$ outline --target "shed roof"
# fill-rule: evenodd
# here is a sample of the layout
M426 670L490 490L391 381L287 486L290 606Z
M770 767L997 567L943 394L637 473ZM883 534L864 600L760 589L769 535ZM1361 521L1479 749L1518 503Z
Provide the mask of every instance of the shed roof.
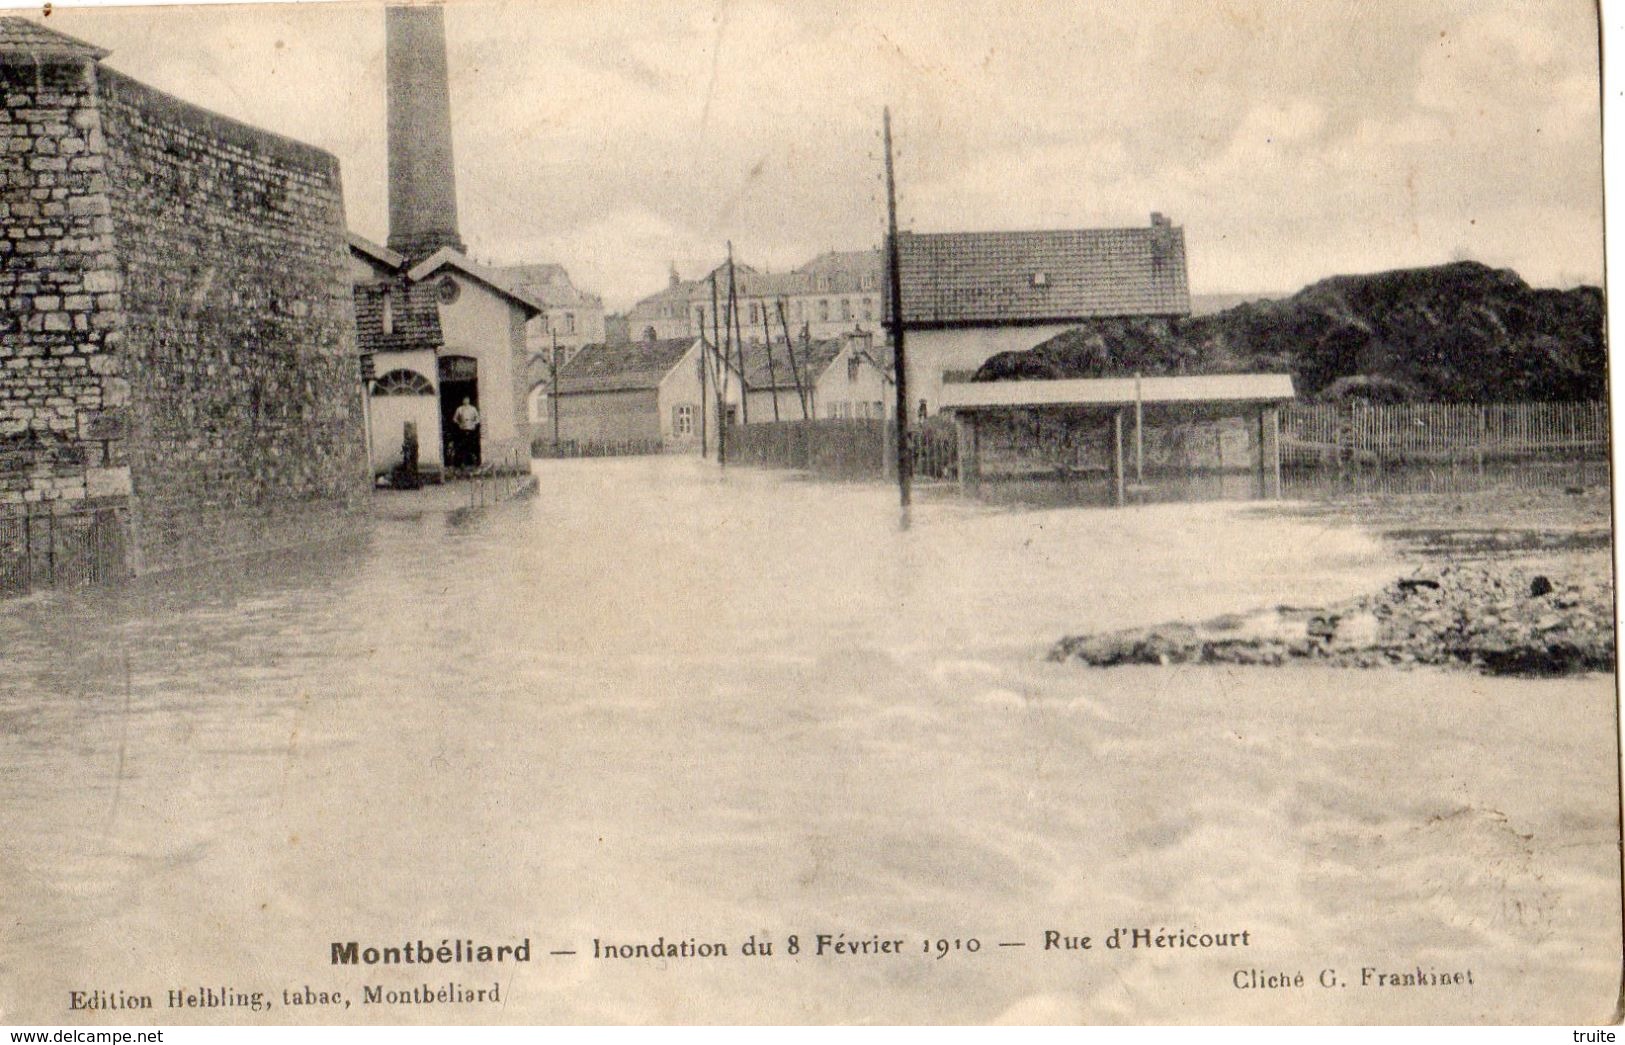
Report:
M437 286L427 283L413 283L403 278L356 285L353 289L358 342L362 353L421 350L436 351L445 342L439 318ZM385 333L383 326L384 302L386 295L390 301L391 333Z
M595 344L585 346L559 370L559 394L647 390L656 388L700 339L686 337L675 339L640 340L624 344Z
M1241 405L1289 401L1296 396L1290 374L1229 374L1219 375L1124 378L993 381L944 384L940 403L942 409L968 412L1031 407L1109 407L1132 406L1137 400L1146 405L1228 404Z
M1068 321L1109 316L1189 314L1190 302L1183 231L1155 214L1151 226L1135 228L947 233L902 233L897 237L904 318L909 325L999 324Z

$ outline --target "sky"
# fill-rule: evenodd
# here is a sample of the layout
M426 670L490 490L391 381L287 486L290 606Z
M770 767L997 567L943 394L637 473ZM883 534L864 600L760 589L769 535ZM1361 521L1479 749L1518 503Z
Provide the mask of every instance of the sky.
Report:
M1363 0L1359 3L1243 0L1108 2L649 0L449 0L446 17L462 235L474 257L495 263L557 261L614 311L664 286L670 265L695 278L720 260L730 239L738 259L763 268L788 269L825 250L879 246L885 228L881 108L893 109L900 224L919 231L1138 226L1159 210L1184 227L1194 293L1289 292L1323 276L1469 259L1516 270L1535 286L1602 282L1602 177L1596 12L1585 0ZM47 24L112 51L107 64L183 99L330 150L341 159L350 227L380 242L387 236L382 10L375 5L301 5L55 9Z

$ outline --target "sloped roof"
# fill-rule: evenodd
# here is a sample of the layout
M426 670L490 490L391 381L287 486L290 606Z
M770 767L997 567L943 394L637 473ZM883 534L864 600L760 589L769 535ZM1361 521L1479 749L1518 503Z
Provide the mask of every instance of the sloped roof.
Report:
M99 60L107 56L110 52L21 17L0 17L0 53L22 53L38 58L54 58Z
M910 325L987 324L1077 320L1110 316L1189 314L1190 304L1183 229L1159 221L1146 228L953 233L901 233L898 238L904 319Z
M561 394L655 389L700 339L692 337L673 339L639 340L624 344L595 344L585 346L559 370L559 390Z
M518 304L530 315L543 314L547 307L531 295L515 287L502 275L474 262L462 253L449 247L443 247L413 267L407 275L415 282L425 280L443 267L453 267Z
M1139 403L1150 405L1209 404L1221 403L1248 404L1290 401L1296 396L1290 374L1247 373L1243 374L1117 378L1026 380L949 383L944 386L941 402L942 409L958 411L1045 406L1091 406L1116 407Z
M445 342L439 318L438 289L434 284L412 282L400 279L356 285L353 290L359 348L362 352L436 350ZM387 294L390 300L391 334L383 331L384 300Z
M352 231L347 231L347 243L352 250L369 258L381 265L392 270L399 270L406 262L405 256L385 246L370 240Z

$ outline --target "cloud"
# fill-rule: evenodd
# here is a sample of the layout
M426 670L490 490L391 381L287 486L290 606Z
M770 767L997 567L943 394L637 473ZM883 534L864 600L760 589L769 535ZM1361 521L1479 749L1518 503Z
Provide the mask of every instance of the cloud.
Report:
M452 2L447 14L463 234L482 255L509 260L557 260L618 308L663 285L668 261L699 272L720 258L725 240L755 263L786 267L827 248L873 246L883 231L879 129L882 106L893 107L901 213L910 225L941 229L1140 223L1158 209L1186 225L1194 286L1215 290L1287 289L1334 272L1446 259L1459 248L1493 253L1537 283L1580 271L1600 279L1601 204L1595 11L1583 0L1531 4L1482 0L1369 0L1358 5L1305 5L1278 0L1035 5L1008 0L808 0ZM62 11L52 24L113 49L113 65L181 97L333 150L342 160L350 219L359 232L384 235L382 10L366 5Z

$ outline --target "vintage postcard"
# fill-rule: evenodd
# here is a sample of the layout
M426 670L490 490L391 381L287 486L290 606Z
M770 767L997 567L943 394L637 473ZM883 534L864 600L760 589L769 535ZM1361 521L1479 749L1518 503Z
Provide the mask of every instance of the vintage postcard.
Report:
M1622 970L1620 816L1598 10L1581 0L1345 3L661 2L452 0L444 4L27 8L0 14L0 1023L43 1027L339 1024L1605 1024L1617 1019Z

